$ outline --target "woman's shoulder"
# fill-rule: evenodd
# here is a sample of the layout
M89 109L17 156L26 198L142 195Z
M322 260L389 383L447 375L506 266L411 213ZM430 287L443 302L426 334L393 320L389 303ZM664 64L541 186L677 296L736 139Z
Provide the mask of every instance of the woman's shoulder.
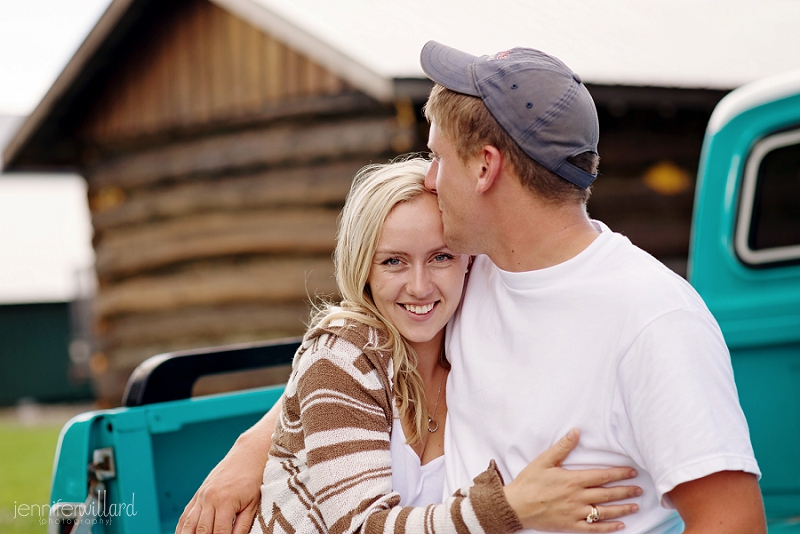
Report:
M324 322L320 325L311 328L304 337L304 341L312 341L316 338L323 339L326 344L331 345L338 343L345 343L350 344L357 348L367 350L374 350L386 342L386 332L356 319L344 317L332 319Z
M388 347L388 334L383 330L351 318L336 318L310 329L306 334L296 356L301 362L305 359L318 359L322 358L352 365L359 361L363 362L361 366L386 368L391 365L391 353Z

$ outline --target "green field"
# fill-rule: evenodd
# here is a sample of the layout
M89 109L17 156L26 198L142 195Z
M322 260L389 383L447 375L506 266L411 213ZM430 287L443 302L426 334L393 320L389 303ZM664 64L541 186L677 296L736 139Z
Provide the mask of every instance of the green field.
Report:
M48 504L51 472L59 433L61 425L33 426L26 426L16 423L0 421L0 531L4 534L45 534L47 529L46 518L40 517L41 505ZM45 507L44 514L48 513ZM25 505L32 508L28 510Z

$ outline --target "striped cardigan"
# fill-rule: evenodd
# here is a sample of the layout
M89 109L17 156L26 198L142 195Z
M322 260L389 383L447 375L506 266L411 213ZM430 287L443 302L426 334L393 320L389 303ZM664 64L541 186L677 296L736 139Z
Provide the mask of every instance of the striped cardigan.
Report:
M419 508L399 507L400 496L391 487L390 435L393 421L392 362L389 351L377 349L385 339L375 329L353 321L338 321L308 333L297 353L286 389L283 410L277 423L263 479L261 501L251 533L461 533L497 533L514 532L522 528L516 515L505 498L502 479L494 463L467 488L460 490L442 504Z

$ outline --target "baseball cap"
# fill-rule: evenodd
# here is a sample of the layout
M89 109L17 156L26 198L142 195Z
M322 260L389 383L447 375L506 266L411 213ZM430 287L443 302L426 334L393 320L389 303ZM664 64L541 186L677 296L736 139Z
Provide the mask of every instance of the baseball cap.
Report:
M588 91L578 75L557 58L532 48L515 48L492 55L476 56L430 40L423 48L421 54L421 66L426 75L435 82L456 92L481 98L492 116L528 156L549 170L585 190L597 177L567 162L567 158L589 151L596 153L599 136L599 125L595 105Z

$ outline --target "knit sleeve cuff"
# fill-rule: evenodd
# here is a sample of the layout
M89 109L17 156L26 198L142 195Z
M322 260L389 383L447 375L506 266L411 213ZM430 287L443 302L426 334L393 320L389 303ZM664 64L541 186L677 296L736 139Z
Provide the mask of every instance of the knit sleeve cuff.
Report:
M491 460L488 468L474 479L473 485L469 490L469 495L473 509L484 532L501 532L506 533L517 532L523 528L517 515L510 505L503 490L504 483L495 461Z

